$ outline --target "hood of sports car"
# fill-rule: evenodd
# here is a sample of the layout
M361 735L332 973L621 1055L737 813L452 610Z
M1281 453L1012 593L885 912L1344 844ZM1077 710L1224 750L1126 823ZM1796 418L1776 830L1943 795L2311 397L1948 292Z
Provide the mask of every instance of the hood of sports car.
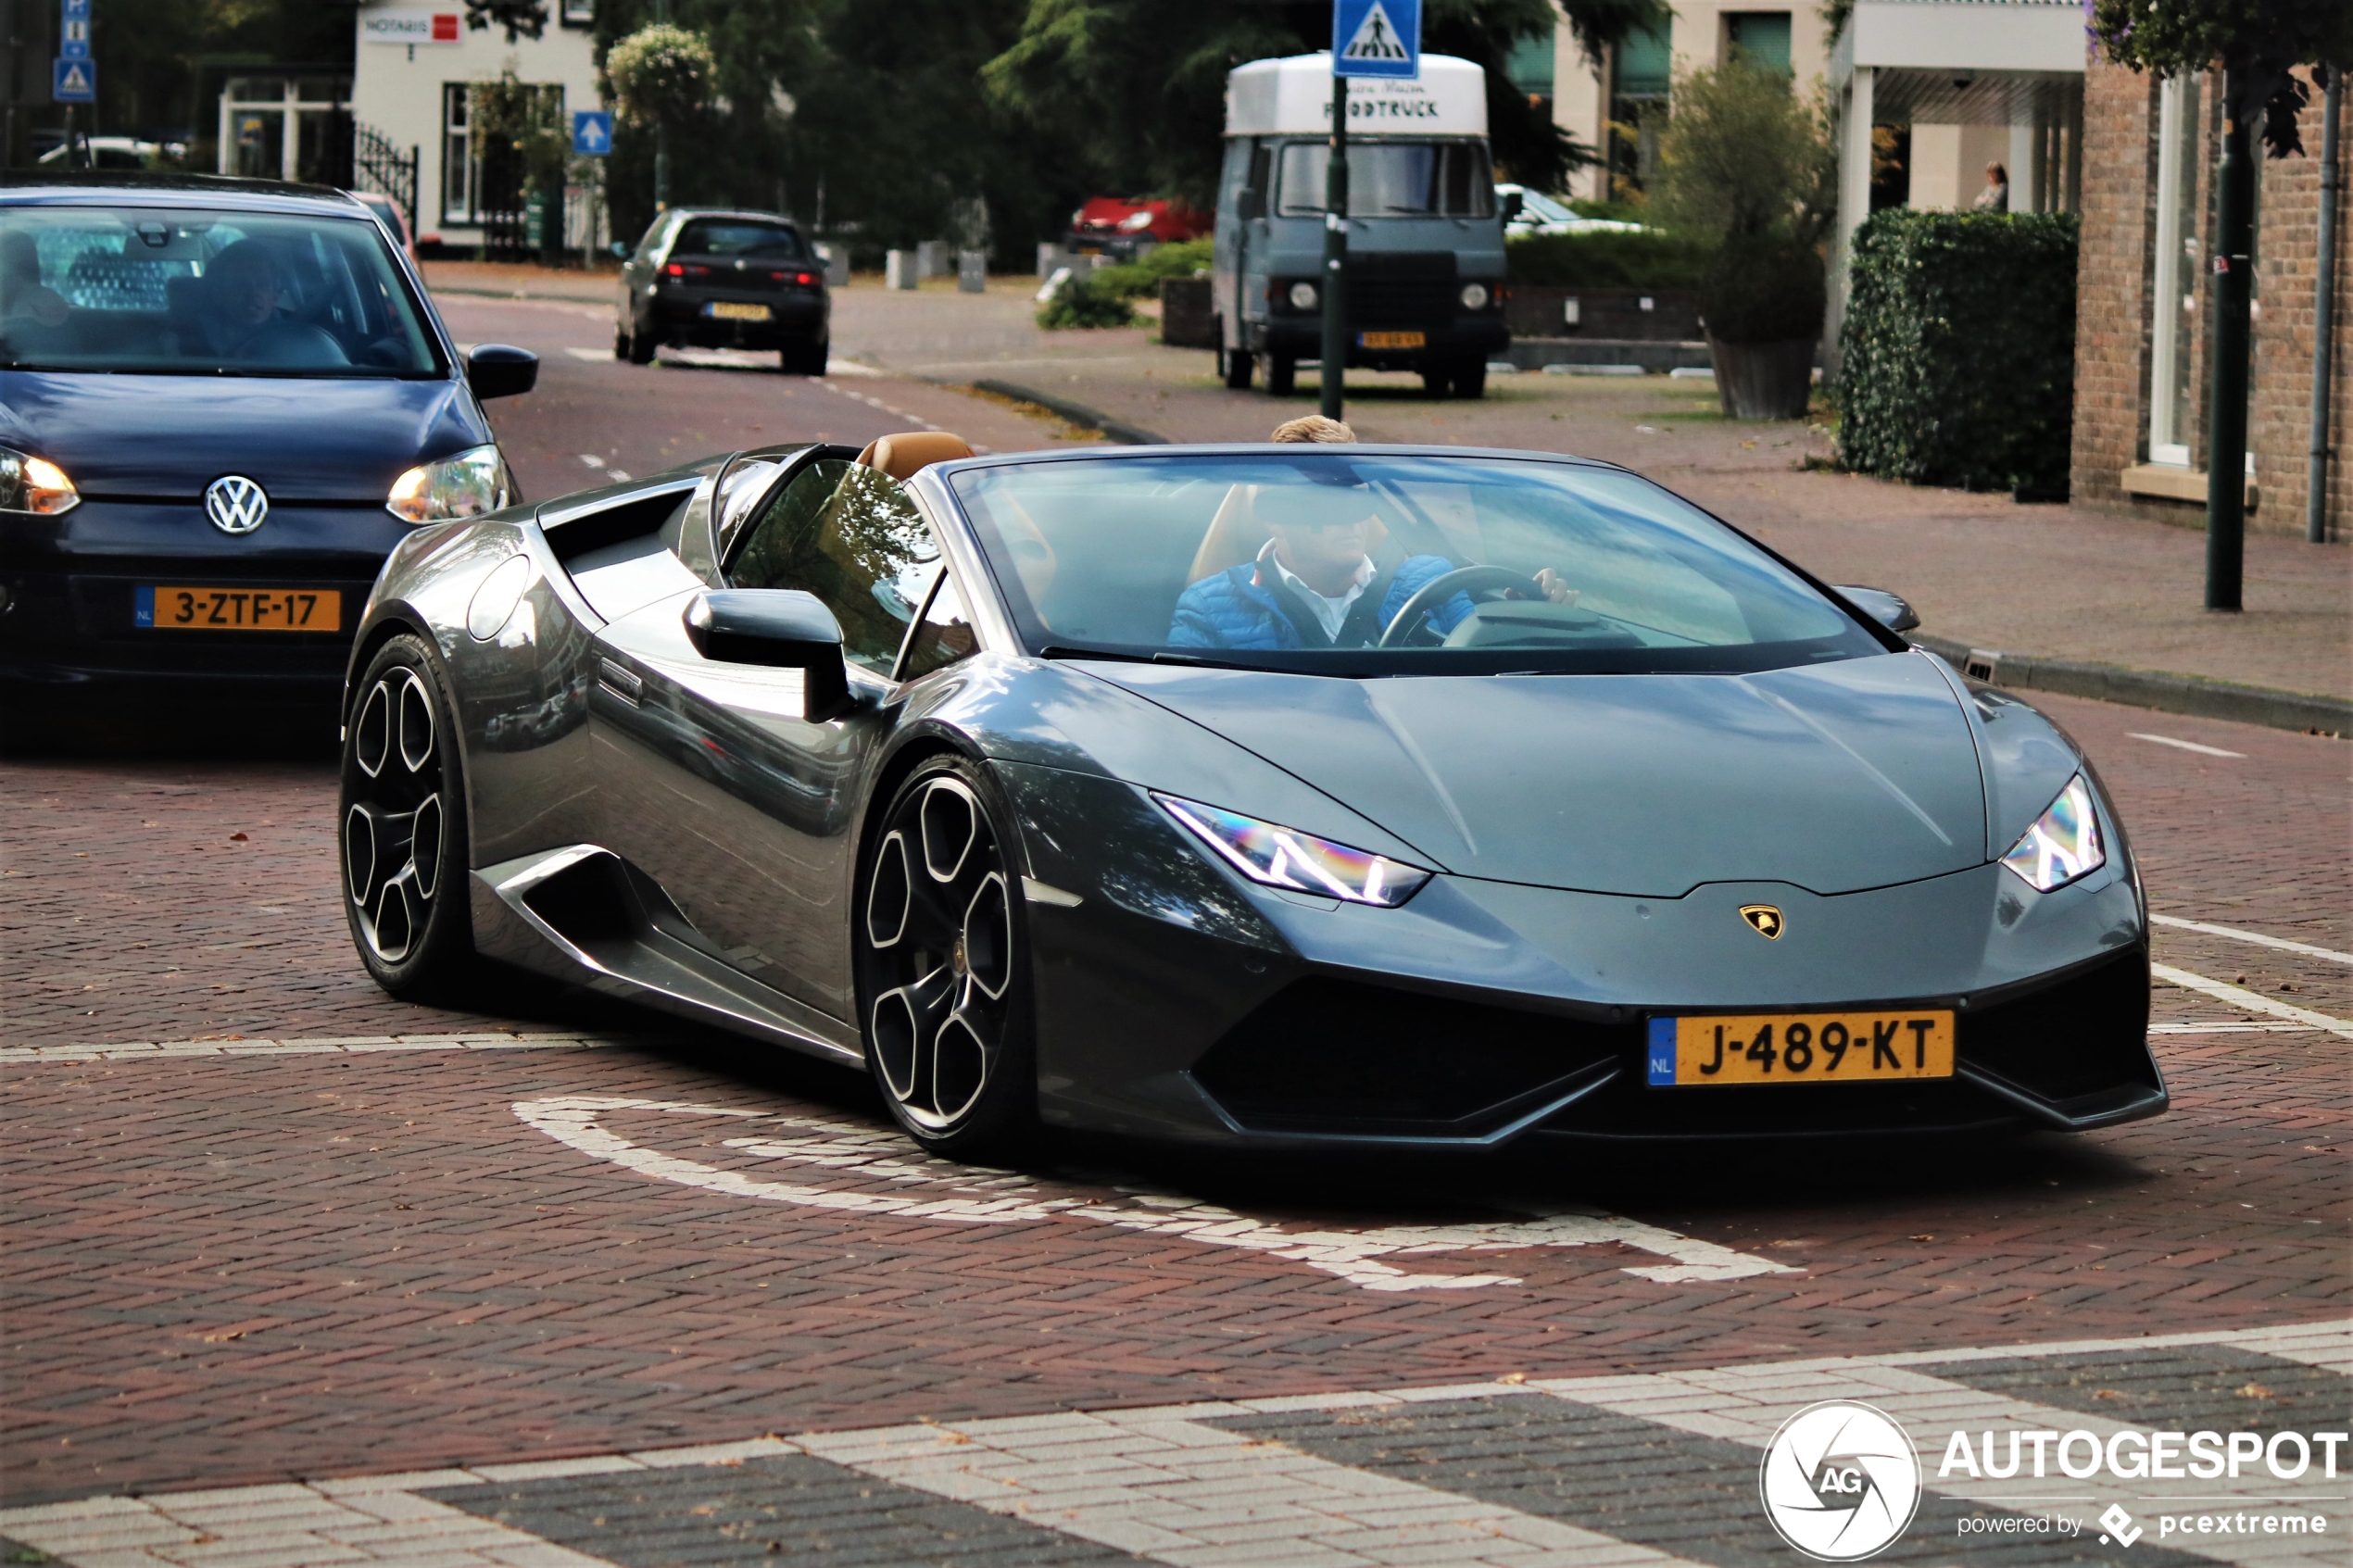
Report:
M1913 881L1981 864L1985 858L1984 794L1972 732L1953 689L1925 656L1894 655L1747 675L1554 675L1347 680L1282 673L1101 664L1090 671L1230 738L1389 829L1446 872L1500 881L1633 896L1679 897L1702 883L1784 881L1824 895ZM1208 802L1248 812L1250 801Z

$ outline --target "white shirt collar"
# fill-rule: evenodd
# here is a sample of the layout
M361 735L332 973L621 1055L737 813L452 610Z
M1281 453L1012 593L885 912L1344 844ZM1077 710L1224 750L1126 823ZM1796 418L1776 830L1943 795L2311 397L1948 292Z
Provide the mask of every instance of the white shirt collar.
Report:
M1271 542L1262 558L1273 566L1283 583L1303 601L1322 627L1327 638L1336 639L1353 604L1362 596L1377 572L1369 555L1361 559L1347 592L1337 597L1327 596L1314 589L1282 565Z

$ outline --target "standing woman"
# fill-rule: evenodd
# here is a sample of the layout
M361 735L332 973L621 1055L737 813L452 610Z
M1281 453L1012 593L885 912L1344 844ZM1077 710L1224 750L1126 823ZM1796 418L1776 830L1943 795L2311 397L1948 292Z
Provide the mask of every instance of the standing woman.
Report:
M2007 214L2009 209L2009 189L2007 171L2002 164L1994 161L1985 168L1986 184L1972 205L1974 210Z

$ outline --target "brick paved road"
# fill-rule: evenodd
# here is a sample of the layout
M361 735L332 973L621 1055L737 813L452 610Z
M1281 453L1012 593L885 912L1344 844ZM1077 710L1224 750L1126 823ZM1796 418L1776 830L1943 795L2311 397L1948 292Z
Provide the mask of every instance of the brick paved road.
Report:
M799 1431L1519 1376L1543 1378L2312 1322L2346 1312L2347 1176L2341 1146L2353 1040L2260 1010L2265 1004L2353 1018L2347 965L2175 926L2158 935L2165 963L2239 988L2241 1004L2160 986L2160 1052L2178 1098L2174 1115L2082 1139L1692 1160L1657 1154L1484 1166L1204 1168L1081 1147L1023 1184L1038 1217L979 1225L905 1208L954 1187L875 1172L873 1104L855 1077L518 985L511 1014L487 1020L394 1005L365 985L334 908L327 764L46 760L0 763L0 1178L9 1201L0 1304L0 1490L11 1505L106 1493L543 1459ZM2128 813L2159 912L2343 953L2352 948L2343 743L2057 699L2046 705L2089 746ZM1282 1247L1217 1244L1181 1234L1200 1200L1365 1252L1363 1232L1403 1223L1460 1224L1513 1250L1378 1253L1369 1270L1512 1280L1458 1288L1379 1289ZM468 1032L485 1048L269 1050L258 1042ZM528 1035L633 1030L636 1041L597 1048L495 1048L500 1027ZM208 1057L147 1049L60 1061L29 1047L210 1040ZM1635 1223L1532 1219L1580 1205ZM691 1108L577 1110L584 1097Z

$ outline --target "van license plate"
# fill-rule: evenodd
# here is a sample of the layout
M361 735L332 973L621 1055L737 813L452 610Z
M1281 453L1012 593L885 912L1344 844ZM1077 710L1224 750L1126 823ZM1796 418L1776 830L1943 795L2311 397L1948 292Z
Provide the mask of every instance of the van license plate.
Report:
M1426 346L1426 335L1420 332L1365 332L1358 335L1358 346L1372 349L1415 349Z

